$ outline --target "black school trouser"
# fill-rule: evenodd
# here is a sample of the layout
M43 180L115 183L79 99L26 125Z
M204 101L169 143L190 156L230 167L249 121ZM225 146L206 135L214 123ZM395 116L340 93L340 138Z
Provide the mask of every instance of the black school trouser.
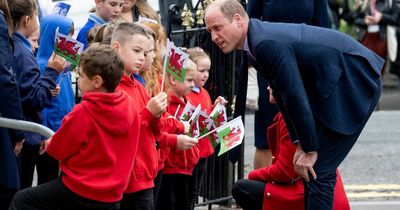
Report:
M36 167L38 178L37 185L40 185L48 182L55 179L59 176L59 161L51 157L46 153L42 154L44 155L39 155L37 162Z
M200 158L193 170L192 175L189 180L188 189L189 190L188 197L188 203L189 207L188 210L194 210L195 205L198 199L203 182L204 172L205 174L206 162L207 158Z
M162 170L159 170L157 175L155 179L154 180L154 185L155 185L153 189L153 196L154 202L154 206L156 209L156 206L161 185L163 174Z
M3 209L5 210L9 208L11 202L14 195L17 191L16 189L11 189L6 187L2 185L0 185L0 209L3 210Z
M20 154L21 162L21 189L24 189L32 186L33 179L35 167L38 159L40 149L40 145L30 145L26 143L24 143Z
M61 178L54 180L36 187L30 188L25 189L18 192L14 197L9 210L119 210L119 202L111 203L105 203L84 198L78 195L71 191L62 183Z
M153 188L149 188L149 189L142 190L137 192L124 194L123 198L121 202L121 210L154 210Z
M181 174L163 174L162 182L156 207L157 210L184 210L188 209L188 185L190 176Z

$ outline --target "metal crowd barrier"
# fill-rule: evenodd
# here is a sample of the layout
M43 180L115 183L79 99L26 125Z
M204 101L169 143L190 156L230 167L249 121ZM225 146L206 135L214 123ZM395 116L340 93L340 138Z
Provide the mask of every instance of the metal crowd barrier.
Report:
M42 135L46 137L46 138L50 138L54 133L52 130L40 124L35 123L27 121L11 119L10 118L0 117L0 127L1 127L18 130L27 131L37 133Z

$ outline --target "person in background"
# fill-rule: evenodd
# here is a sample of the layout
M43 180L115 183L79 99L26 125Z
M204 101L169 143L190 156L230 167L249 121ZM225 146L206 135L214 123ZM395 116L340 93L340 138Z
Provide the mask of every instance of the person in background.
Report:
M334 186L336 179L336 170L340 164L346 157L356 142L360 134L377 105L381 92L381 72L384 60L352 38L342 33L329 29L301 24L293 24L264 22L254 19L249 19L241 4L234 0L219 0L210 4L205 11L205 23L214 43L225 53L229 53L235 49L242 49L248 52L255 60L254 65L256 69L268 82L274 91L279 109L284 119L292 141L297 147L293 160L296 173L304 179L305 205L306 210L332 209Z
M386 60L387 51L386 28L386 21L391 21L392 23L396 21L396 19L388 19L382 16L383 12L385 9L386 0L365 0L360 7L360 9L357 13L354 23L359 27L360 31L360 42L365 46ZM384 72L382 71L382 77Z
M51 103L53 96L52 90L56 88L56 80L60 72L64 70L65 66L65 60L59 56L53 55L49 60L45 69L41 73L35 57L32 52L30 44L27 37L37 30L38 26L37 19L37 6L35 0L9 0L9 6L14 24L14 64L16 77L19 87L22 107L25 120L41 124L42 122L42 110ZM35 166L37 162L42 141L42 137L40 134L31 132L24 132L25 136L24 146L21 152L21 178L22 188L31 187L33 178Z
M157 13L150 5L147 0L124 0L124 4L120 18L123 21L131 22L135 22L139 20L139 16L145 17L159 22L159 17Z
M60 89L54 91L59 94L52 99L51 103L43 109L43 125L54 131L58 130L61 124L62 119L70 112L75 104L74 94L72 88L71 73L68 66L58 75L56 82ZM39 47L37 54L37 59L40 71L44 74L48 61L52 55L54 50L55 31L58 27L60 33L67 35L72 36L74 32L73 21L67 17L56 14L51 14L43 17L40 24ZM39 156L36 168L38 173L38 184L45 183L58 177L59 167L58 161L57 161L50 157L46 153Z
M302 23L329 28L330 24L328 13L327 1L325 0L298 1L282 0L249 0L247 6L247 12L250 18L256 18L264 21L294 23ZM259 93L258 104L259 109L255 112L254 119L254 144L256 148L254 156L254 169L261 168L270 165L272 161L271 151L269 148L267 137L265 130L269 127L278 111L277 107L268 101L268 94L264 93L268 85L267 81L258 72L257 77L258 88Z
M36 30L28 36L28 40L30 43L33 54L36 56L36 55L38 48L39 45L38 44L39 33L40 33L39 27L38 26L37 30Z
M14 43L12 39L13 31L13 24L9 9L7 0L0 0L0 72L0 98L3 100L0 104L0 116L20 120L24 120L21 105L18 84L14 76L13 63L13 49ZM20 187L20 171L18 161L18 157L24 141L24 136L23 132L0 127L0 209L8 209L12 198Z
M87 23L82 27L77 36L77 40L84 44L84 46L85 50L88 46L88 44L87 35L90 29L94 27L96 25L102 25L106 23L113 22L115 22L119 17L121 13L124 2L123 1L125 0L95 0L96 6L91 12L89 15Z
M400 21L398 12L398 8L399 4L397 0L387 0L381 4L381 10L376 9L373 14L368 14L364 17L364 21L368 26L369 29L371 24L379 27L379 33L374 35L379 37L375 43L370 43L371 46L365 45L369 48L375 52L383 58L385 58L388 54L389 66L393 73L393 68L399 68L398 61L396 63L397 55L398 41L394 39L398 39L399 35L397 32L398 29L396 28L400 26ZM381 41L385 41L386 46L387 44L386 54L380 54L383 46L379 46ZM377 0L377 7L379 2ZM372 36L367 34L366 36ZM384 72L382 70L382 75Z
M136 111L129 96L122 92L115 91L123 73L124 63L113 48L106 45L99 45L88 48L80 57L80 63L78 84L83 96L82 102L74 107L73 111L65 117L60 128L48 141L47 153L59 161L62 173L60 178L38 186L20 191L15 196L9 210L44 209L82 209L93 210L97 209L110 210L117 210L128 180L131 173L138 146L138 137L139 119Z

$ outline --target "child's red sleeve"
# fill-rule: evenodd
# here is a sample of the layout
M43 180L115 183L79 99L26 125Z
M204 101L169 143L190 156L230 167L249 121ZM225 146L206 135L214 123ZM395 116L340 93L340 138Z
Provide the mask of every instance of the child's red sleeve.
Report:
M172 134L183 134L185 129L183 123L175 118L170 114L167 112L166 112L162 115L161 119L163 124L163 132L166 132Z
M175 134L171 134L166 132L162 132L158 139L160 148L176 148L177 142L177 135Z
M67 115L63 119L61 126L53 136L49 144L47 149L47 153L54 158L58 160L63 160L67 158L72 154L76 153L80 149L87 139L87 130L90 129L87 122L89 118L84 113L82 106L76 105L72 111Z

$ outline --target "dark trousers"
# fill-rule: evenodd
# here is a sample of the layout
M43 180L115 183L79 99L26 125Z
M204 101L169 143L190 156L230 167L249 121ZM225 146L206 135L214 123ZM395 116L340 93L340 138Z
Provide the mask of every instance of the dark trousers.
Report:
M276 104L269 103L269 94L267 90L268 84L267 80L261 76L261 74L257 72L257 82L259 89L259 96L258 100L259 110L256 111L254 115L254 144L257 149L269 149L267 134L266 130L273 122L274 118L278 112L278 108Z
M263 204L263 196L266 183L258 181L242 179L243 180L238 180L233 186L232 191L232 195L234 198L237 204L244 210L262 210Z
M123 198L121 202L121 210L154 210L154 209L153 188L151 188L132 193L124 194Z
M159 194L156 207L157 210L184 210L188 209L188 185L190 176L181 174L163 174L163 177Z
M78 195L71 191L62 183L61 179L57 179L36 187L24 189L25 190L20 191L15 195L10 207L9 210L73 210L115 210L119 209L119 202L113 203L105 203L92 200L84 198Z
M200 193L201 187L203 183L203 179L206 167L206 158L201 158L196 165L193 170L192 175L189 180L188 189L189 191L188 196L188 200L189 210L194 210L195 205L198 199L198 197Z
M39 156L37 162L36 168L38 176L38 185L45 183L46 183L57 178L59 174L59 165L58 161L51 157L46 153L44 154Z
M154 201L155 209L156 207L157 201L159 193L161 187L162 179L163 175L162 170L160 170L157 175L154 181L154 185L155 185L153 189L153 193Z
M9 208L11 202L14 195L17 191L16 189L10 189L2 185L0 185L0 209L5 210Z
M20 156L21 156L21 189L27 188L32 186L33 179L35 167L39 155L40 145L29 145L25 143L22 148Z
M376 106L380 97L380 91L378 90L374 96L374 100L371 104L368 114L362 122L359 130L352 135L344 135L333 131L325 127L321 123L317 122L319 128L318 133L318 137L320 146L318 150L318 159L314 166L314 169L317 175L317 179L304 184L305 202L305 210L331 210L333 206L334 189L336 181L336 170L340 164L348 154L356 142L362 130ZM379 87L382 83L378 82Z

